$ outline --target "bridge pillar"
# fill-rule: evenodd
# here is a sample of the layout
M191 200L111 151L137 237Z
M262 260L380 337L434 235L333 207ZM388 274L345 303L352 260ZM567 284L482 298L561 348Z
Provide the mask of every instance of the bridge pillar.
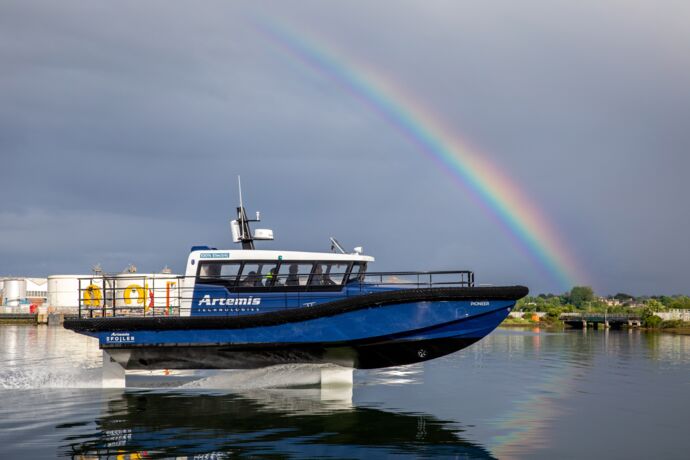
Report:
M610 327L609 321L604 321L604 328L609 329L607 328L611 328Z
M587 321L583 319L582 322L582 327L583 329L587 329Z

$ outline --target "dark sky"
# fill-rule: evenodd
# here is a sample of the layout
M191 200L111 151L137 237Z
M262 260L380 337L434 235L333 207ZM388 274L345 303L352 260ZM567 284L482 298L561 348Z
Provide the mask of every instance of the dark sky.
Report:
M292 57L254 27L256 17L290 25L394 79L396 84L434 110L435 115L514 181L551 223L599 293L690 293L690 204L687 181L690 170L690 2L669 0L381 1L179 2L173 1L2 1L0 10L0 275L87 273L95 262L114 272L133 262L142 271L158 271L166 264L180 272L190 246L197 244L232 247L228 226L237 203L236 176L241 173L248 211L261 210L265 227L274 228L277 241L260 247L328 251L328 236L337 236L348 248L359 245L378 259L372 270L474 269L479 283L527 284L535 293L562 290L556 278L531 258L497 222L442 170L370 108L329 78Z

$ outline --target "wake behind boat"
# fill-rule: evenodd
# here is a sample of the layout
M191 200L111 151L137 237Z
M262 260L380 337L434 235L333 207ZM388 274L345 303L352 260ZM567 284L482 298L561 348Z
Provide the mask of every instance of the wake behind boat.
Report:
M67 329L98 338L100 347L111 360L126 369L247 369L287 363L335 364L349 368L376 368L409 364L432 359L463 349L484 337L499 325L528 289L522 286L476 287L472 271L398 272L370 272L368 268L375 258L362 254L361 247L348 254L332 237L332 252L311 252L255 250L254 240L273 240L272 230L258 229L252 235L249 224L260 220L248 218L241 202L235 219L231 224L234 242L243 244L241 250L218 249L205 246L193 247L188 257L185 275L180 277L168 276L156 283L121 287L122 275L80 282L79 318L64 321Z

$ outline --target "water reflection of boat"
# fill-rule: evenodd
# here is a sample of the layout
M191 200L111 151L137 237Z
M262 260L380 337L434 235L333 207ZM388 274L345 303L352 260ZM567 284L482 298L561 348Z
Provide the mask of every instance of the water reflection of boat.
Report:
M398 456L420 457L493 458L486 448L461 438L462 429L451 423L424 414L402 413L365 407L338 409L320 400L318 390L266 390L240 394L224 394L125 392L109 400L102 416L95 421L98 428L95 433L85 433L84 437L69 436L63 445L63 453L76 458L139 458L160 457L195 458L222 458L241 456L256 456L350 458ZM73 439L83 439L76 444Z

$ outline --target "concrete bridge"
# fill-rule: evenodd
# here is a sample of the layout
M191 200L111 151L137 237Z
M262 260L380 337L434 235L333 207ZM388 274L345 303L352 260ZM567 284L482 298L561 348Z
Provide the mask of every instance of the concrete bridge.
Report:
M567 325L574 328L586 328L589 326L596 328L601 325L606 328L620 328L624 326L631 327L640 327L642 323L640 315L632 314L616 314L594 313L564 313L558 318Z

